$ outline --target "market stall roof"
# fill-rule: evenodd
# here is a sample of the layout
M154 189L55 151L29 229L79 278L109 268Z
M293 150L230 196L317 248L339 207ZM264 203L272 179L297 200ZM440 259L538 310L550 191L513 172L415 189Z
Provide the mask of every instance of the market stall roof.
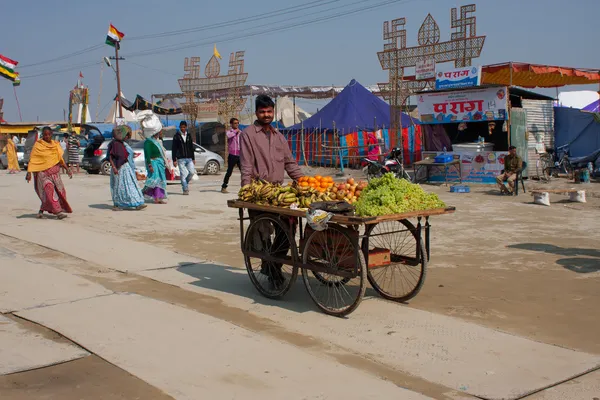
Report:
M482 67L482 84L496 84L510 86L518 86L528 88L548 88L559 87L569 85L580 85L600 83L600 70L582 69L515 62L508 62L506 63L489 65Z
M357 81L353 79L341 92L318 112L301 123L292 126L287 129L292 130L306 129L311 130L319 129L326 130L336 129L341 132L349 133L354 132L358 129L367 130L373 130L376 124L379 129L383 126L390 127L390 106L384 101L371 92ZM419 121L412 118L409 115L402 113L401 123L403 127L411 126Z
M181 114L183 109L179 108L168 108L154 104L146 100L138 94L133 102L129 101L125 97L121 95L121 103L123 107L129 111L142 110L152 110L155 114L162 115L174 115Z

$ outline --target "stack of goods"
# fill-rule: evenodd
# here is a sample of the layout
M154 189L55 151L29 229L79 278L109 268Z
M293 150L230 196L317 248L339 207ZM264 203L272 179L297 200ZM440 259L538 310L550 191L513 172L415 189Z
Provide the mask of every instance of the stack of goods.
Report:
M323 177L319 175L313 176L315 177L304 176L298 179L298 186L304 188L312 188L316 190L321 193L324 193L334 185L332 177L327 176Z
M323 191L310 186L301 186L297 183L284 186L273 184L259 180L255 180L250 184L243 186L238 193L238 198L243 201L250 202L260 205L268 205L288 208L294 204L299 208L307 208L311 203L319 201L332 201L331 197Z
M368 183L366 181L362 181L356 182L353 178L349 178L345 183L334 184L331 188L331 196L338 200L343 200L351 204L353 204L357 202L363 190L367 187Z
M269 205L289 208L292 205L297 208L308 208L310 204L315 202L330 201L345 201L351 204L357 202L361 195L361 193L367 186L367 181L362 181L356 182L353 178L349 178L345 183L334 183L332 177L323 177L319 176L311 177L306 176L301 178L297 181L286 186L279 185L257 180L241 188L238 194L238 199L247 202L251 202L260 205Z
M366 187L361 191L359 200L355 204L357 215L365 217L370 216L378 216L441 208L446 207L445 203L434 193L428 193L423 190L420 185L411 183L403 179L397 179L392 173L388 173L380 178L372 179Z

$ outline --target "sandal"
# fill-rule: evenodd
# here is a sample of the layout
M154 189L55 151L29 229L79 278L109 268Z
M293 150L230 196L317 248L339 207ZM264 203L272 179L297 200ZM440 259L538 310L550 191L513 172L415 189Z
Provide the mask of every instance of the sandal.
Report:
M57 216L58 221L59 220L62 220L68 217L67 216L67 215L63 213L59 213Z
M135 207L135 210L142 210L148 207L147 206L146 204L142 204L142 205Z
M38 213L36 217L38 219L43 219L44 217L43 212L41 211L39 212Z
M112 208L112 211L123 211L123 209L119 207L116 207L116 206Z

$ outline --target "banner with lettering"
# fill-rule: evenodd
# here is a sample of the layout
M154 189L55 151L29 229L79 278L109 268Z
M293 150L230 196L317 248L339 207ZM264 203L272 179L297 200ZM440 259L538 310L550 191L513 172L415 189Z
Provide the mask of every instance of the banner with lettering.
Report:
M435 90L463 88L479 86L481 79L481 67L464 67L445 71L439 71L436 73Z
M498 120L507 120L507 107L508 93L506 87L491 87L478 89L433 93L423 93L418 95L418 109L422 124L435 124L469 122L476 122Z

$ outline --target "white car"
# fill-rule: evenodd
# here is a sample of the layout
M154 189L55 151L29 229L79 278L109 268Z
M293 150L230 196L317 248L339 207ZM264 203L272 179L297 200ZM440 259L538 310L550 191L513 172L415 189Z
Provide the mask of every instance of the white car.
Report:
M218 174L220 170L224 168L224 161L222 157L216 153L207 150L200 146L201 145L194 144L195 152L195 166L198 173L203 174L201 173L214 175ZM146 165L143 151L144 145L144 141L140 141L131 146L134 151L134 159L136 170L145 173L146 169ZM165 147L168 160L172 161L172 138L165 138L163 141L163 146ZM178 178L178 168L175 168L175 173Z
M24 166L24 160L23 162L24 154L24 145L20 144L17 144L16 146L18 162L20 167L23 168ZM6 153L2 153L1 155L0 153L0 169L7 169L8 167L8 160L7 155ZM2 150L1 148L0 151Z

